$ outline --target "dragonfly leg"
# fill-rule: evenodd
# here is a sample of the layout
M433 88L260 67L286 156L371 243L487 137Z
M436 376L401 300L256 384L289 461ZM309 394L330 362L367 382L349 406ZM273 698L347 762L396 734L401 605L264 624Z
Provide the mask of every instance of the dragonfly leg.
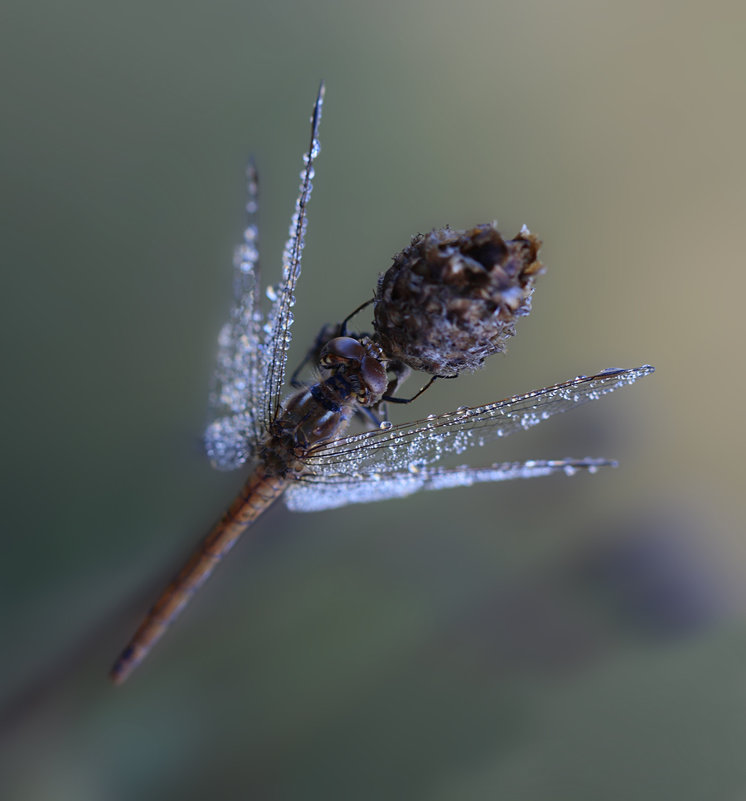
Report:
M344 318L339 325L339 336L347 336L347 324L350 319L365 308L374 302L374 298L371 298L360 305Z
M426 391L438 379L449 379L456 378L458 375L446 376L434 375L415 395L407 399L393 397L389 395L384 395L383 400L388 402L402 404L407 404L412 402Z

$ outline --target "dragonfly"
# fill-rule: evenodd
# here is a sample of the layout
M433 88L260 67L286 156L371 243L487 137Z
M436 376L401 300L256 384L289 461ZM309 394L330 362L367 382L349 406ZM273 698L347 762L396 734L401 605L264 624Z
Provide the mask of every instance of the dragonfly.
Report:
M374 337L349 335L344 324L323 329L330 338L313 349L321 367L321 381L298 386L284 399L284 389L297 282L300 274L315 161L320 151L319 132L324 92L322 83L313 108L309 149L305 152L299 191L282 260L282 276L278 286L265 291L271 305L265 313L262 309L257 220L258 178L252 162L247 171L247 224L234 260L234 299L229 319L219 335L216 376L209 400L210 417L205 436L207 453L214 467L230 471L252 463L251 473L236 498L157 600L110 671L112 682L120 685L140 663L247 528L281 496L291 511L307 512L407 496L416 492L561 473L592 472L617 463L604 459L564 459L498 463L485 467L443 467L439 463L443 458L529 428L550 417L606 395L653 372L649 364L633 369L613 368L484 405L459 409L407 423L393 424L381 413L404 374L401 362L389 356ZM366 416L369 427L348 434L351 419Z

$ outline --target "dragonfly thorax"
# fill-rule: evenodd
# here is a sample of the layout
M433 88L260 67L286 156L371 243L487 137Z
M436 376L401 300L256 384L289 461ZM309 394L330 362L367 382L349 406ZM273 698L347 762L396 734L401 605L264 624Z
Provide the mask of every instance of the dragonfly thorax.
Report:
M381 401L388 384L385 362L377 345L364 337L360 339L345 336L332 338L320 351L319 364L329 374L324 380L302 389L290 396L276 420L270 424L269 435L258 455L272 473L283 476L304 472L302 461L310 448L341 435L346 429L352 416L362 406L373 407Z

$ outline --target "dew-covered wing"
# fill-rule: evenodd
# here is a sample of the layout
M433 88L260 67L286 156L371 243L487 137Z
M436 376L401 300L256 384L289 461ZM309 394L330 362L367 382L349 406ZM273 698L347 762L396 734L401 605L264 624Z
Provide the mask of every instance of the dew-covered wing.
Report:
M259 424L255 411L260 381L260 345L262 320L259 305L260 284L257 217L258 205L258 179L255 165L251 162L247 169L247 220L241 244L237 247L234 257L233 301L228 322L222 328L219 337L216 369L208 400L208 424L205 434L205 446L211 462L218 469L228 470L240 467L251 455L260 433Z
M312 475L291 483L284 495L286 506L293 511L317 511L339 507L355 503L364 503L408 496L418 491L470 486L477 483L502 481L521 478L532 478L558 473L572 475L583 469L592 473L605 466L615 466L614 462L601 459L567 459L502 463L483 468L430 468L369 474L365 476L327 475Z
M311 138L308 152L304 156L304 167L301 173L301 184L290 226L289 237L283 252L283 270L281 283L278 288L265 326L266 344L262 354L263 388L260 413L262 424L266 427L279 414L281 394L284 382L287 359L291 336L290 329L293 321L292 308L295 302L294 292L301 268L301 259L307 223L306 208L312 192L313 164L320 151L318 132L321 118L324 88L322 83L317 97L311 119Z
M404 471L416 469L435 463L447 454L460 454L470 448L533 426L554 415L598 398L653 372L653 368L648 365L628 370L610 369L591 376L583 376L520 396L477 407L464 407L452 412L431 416L426 419L340 438L311 448L304 460L310 472L320 475L353 475L400 470Z

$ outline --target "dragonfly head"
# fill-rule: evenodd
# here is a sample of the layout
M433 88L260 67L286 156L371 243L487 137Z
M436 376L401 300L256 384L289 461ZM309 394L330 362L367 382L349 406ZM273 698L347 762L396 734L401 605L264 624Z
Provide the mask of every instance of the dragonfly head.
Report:
M363 406L373 406L379 403L387 388L388 382L385 364L379 347L366 338L360 340L345 336L333 338L325 344L320 353L320 364L323 368L340 372L352 387L355 400Z

